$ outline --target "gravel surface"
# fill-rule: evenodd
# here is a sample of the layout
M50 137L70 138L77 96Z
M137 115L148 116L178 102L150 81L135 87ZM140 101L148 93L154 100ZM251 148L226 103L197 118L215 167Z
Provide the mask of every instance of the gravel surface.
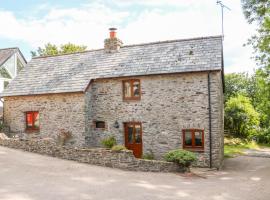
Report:
M270 200L270 158L265 158L241 156L236 158L226 159L224 169L219 171L204 169L193 169L193 174L152 173L130 172L78 163L21 151L17 150L0 147L0 200L104 200L108 199L113 200L157 200L161 199L172 200L233 200Z

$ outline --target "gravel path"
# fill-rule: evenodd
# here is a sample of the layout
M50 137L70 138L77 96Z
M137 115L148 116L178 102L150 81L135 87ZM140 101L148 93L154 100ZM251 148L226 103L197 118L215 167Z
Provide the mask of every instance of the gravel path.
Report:
M0 146L0 200L7 200L108 200L179 200L183 199L187 200L270 200L270 158L265 158L251 157L243 156L226 160L224 170L219 171L203 169L195 169L196 175L188 175L157 173L130 172L78 163L74 162L6 148Z

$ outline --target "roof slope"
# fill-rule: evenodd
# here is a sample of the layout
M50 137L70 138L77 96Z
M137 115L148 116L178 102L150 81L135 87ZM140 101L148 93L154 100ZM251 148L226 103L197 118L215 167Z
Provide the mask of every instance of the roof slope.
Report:
M18 49L16 48L8 48L4 49L0 49L0 66L8 60Z
M222 70L222 37L218 36L211 36L213 37L197 38L150 43L146 44L131 45L122 47L118 53L107 53L102 49L58 56L54 56L40 57L32 59L14 80L10 83L8 87L1 96L11 96L28 95L52 93L77 92L83 92L91 79L116 77L146 75L173 73L202 71L215 70Z

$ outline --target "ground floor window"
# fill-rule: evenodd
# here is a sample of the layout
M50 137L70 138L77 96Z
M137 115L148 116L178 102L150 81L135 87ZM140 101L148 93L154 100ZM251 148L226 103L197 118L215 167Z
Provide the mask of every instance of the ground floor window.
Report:
M200 129L183 129L183 147L184 149L203 150L204 148L204 130Z
M28 111L30 112L26 112L26 130L31 131L35 130L39 130L40 126L39 119L39 112L37 111Z
M105 126L105 122L103 121L95 121L94 124L96 129L105 129L106 127Z

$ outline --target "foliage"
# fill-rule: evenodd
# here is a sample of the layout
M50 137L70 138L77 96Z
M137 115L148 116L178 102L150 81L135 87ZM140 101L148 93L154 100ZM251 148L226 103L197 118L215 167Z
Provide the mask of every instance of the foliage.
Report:
M127 149L125 146L121 145L115 145L111 148L112 150L113 151L119 152Z
M117 144L116 140L114 136L110 136L110 137L103 139L101 142L102 145L107 148L111 148L110 149Z
M226 136L224 140L224 156L228 158L233 157L240 155L243 155L245 150L248 149L258 149L262 146L254 141L245 139L230 137Z
M248 98L241 95L236 96L238 97L231 97L226 104L225 113L225 128L231 133L235 135L235 136L244 137L255 133L258 128L259 124L259 115L254 108L250 102Z
M1 118L0 123L0 131L3 131L4 129L4 124Z
M267 74L264 69L258 69L256 72L256 74L254 76L256 80L256 91L255 95L254 106L260 114L260 124L262 128L268 128L270 125L270 114L269 116L270 110L270 70Z
M270 125L270 72L270 0L242 0L242 5L245 16L249 23L254 23L257 27L257 31L256 35L252 36L249 40L247 44L253 46L255 57L261 67L260 69L256 70L256 74L254 75L256 82L256 90L254 105L255 109L260 113L260 126L262 129L262 131L269 129ZM260 136L265 135L265 131L264 133L258 133Z
M268 0L242 0L242 5L244 14L249 23L254 23L258 26L257 30L257 34L253 36L249 39L248 44L253 46L254 50L256 54L256 60L263 66L269 69L270 67L270 1Z
M254 139L259 143L265 143L270 144L270 126L269 128L265 129L262 130L253 136Z
M189 151L184 150L180 149L176 149L178 150L173 150L168 152L165 156L165 160L169 162L174 162L181 166L182 167L189 168L193 162L194 163L197 159L197 158L195 154Z
M235 97L239 95L240 94L244 96L249 96L247 97L251 98L252 102L255 97L256 87L255 88L256 84L253 82L255 81L253 77L249 77L247 73L232 73L230 74L226 74L225 77L225 102L227 102L231 97Z
M147 153L142 156L142 159L150 160L154 160L154 155L151 151L151 153Z
M31 51L32 57L41 56L55 55L59 55L71 53L82 52L86 50L87 46L81 45L77 45L70 43L64 44L59 47L58 47L54 44L48 43L46 44L45 44L44 48L40 47L35 51Z

